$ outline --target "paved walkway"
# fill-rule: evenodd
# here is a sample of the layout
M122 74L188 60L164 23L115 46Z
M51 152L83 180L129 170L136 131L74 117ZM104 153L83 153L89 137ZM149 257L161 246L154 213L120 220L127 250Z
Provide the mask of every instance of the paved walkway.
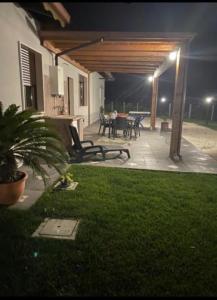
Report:
M21 167L20 170L24 171L28 174L28 178L26 182L26 187L24 193L20 198L17 203L8 207L11 209L27 209L31 207L40 197L46 189L44 185L43 180L38 176L34 176L32 170L26 167ZM48 183L48 187L49 186L57 180L59 176L55 169L51 168L46 168L49 175Z
M130 140L121 138L113 139L109 139L107 136L103 137L97 134L98 126L97 122L85 130L85 139L92 139L96 144L113 145L121 145L129 149L131 154L131 158L127 159L126 155L122 154L122 156L116 159L114 154L107 154L108 160L102 161L100 155L92 161L87 161L83 163L89 165L106 166L126 168L146 169L155 170L171 171L190 172L212 173L217 174L217 161L196 147L184 138L182 138L181 155L182 153L182 161L176 162L172 161L169 157L170 137L170 132L164 133L160 132L159 119L157 125L158 129L155 131L148 130L149 120L146 119L147 128L141 131L141 135L136 140L134 139Z

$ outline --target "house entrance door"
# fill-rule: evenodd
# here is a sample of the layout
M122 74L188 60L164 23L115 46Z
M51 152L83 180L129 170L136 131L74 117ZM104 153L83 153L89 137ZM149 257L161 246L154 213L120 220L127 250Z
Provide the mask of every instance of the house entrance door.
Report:
M73 78L69 77L68 78L68 114L70 115L74 115L74 83Z

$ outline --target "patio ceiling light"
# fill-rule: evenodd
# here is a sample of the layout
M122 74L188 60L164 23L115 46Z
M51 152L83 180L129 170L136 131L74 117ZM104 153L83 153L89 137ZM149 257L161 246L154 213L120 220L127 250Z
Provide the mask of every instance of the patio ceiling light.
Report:
M173 61L176 59L177 55L177 51L174 51L169 54L169 58L172 62Z
M162 97L161 100L161 102L166 102L166 98L164 97Z
M153 80L153 76L149 76L148 79L149 82L152 82Z
M211 103L213 99L213 97L207 97L206 99L206 103Z

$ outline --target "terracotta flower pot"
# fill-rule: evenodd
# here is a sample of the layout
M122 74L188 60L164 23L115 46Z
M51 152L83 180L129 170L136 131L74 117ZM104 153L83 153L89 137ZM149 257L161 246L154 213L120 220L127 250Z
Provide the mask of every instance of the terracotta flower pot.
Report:
M19 172L22 173L22 178L14 182L6 183L0 183L0 204L9 205L16 203L24 191L25 187L25 183L28 177L28 175L24 172Z

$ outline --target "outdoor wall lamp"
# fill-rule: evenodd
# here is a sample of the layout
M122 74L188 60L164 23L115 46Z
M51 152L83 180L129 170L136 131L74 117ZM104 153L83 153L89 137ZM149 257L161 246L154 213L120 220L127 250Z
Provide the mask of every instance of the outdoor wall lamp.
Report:
M172 62L173 61L176 59L177 55L177 51L174 51L169 54L169 58Z
M149 76L148 79L149 82L152 82L153 80L153 76Z

